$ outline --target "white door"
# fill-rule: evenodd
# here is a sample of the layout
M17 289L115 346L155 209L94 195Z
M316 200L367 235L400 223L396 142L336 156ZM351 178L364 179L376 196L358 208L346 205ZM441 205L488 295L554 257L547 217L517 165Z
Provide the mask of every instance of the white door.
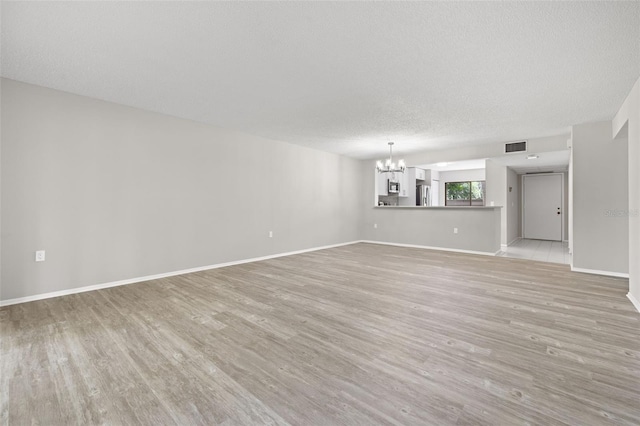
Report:
M563 203L563 183L561 174L550 174L546 175L527 175L523 176L523 229L523 237L529 239L535 239L561 241L562 237Z

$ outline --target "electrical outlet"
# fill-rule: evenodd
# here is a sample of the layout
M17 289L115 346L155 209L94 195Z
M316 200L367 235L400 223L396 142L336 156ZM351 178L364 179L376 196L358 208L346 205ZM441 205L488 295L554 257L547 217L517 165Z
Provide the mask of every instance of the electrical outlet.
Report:
M373 226L375 230L376 229L377 229L378 226L376 222Z
M38 262L45 261L45 252L44 250L40 250L35 252L35 261Z
M269 238L273 238L273 231L269 231Z
M453 228L453 233L456 234L458 233L458 228L453 227L455 228Z

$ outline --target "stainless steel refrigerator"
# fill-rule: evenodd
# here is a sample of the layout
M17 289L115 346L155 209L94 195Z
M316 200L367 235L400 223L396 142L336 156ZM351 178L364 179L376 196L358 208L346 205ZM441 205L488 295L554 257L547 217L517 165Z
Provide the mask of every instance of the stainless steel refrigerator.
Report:
M416 206L431 206L431 193L429 185L416 185Z

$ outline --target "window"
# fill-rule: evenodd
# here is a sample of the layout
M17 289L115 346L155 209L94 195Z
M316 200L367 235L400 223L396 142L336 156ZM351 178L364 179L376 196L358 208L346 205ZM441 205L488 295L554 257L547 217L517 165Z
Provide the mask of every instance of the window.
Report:
M445 192L446 196L445 203L446 206L485 206L485 181L468 181L464 182L445 182Z

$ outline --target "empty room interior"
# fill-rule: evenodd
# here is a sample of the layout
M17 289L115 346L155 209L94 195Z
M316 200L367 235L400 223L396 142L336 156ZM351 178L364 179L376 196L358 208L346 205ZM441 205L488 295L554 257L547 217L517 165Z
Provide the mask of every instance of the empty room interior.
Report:
M2 1L0 107L0 425L262 425L640 425L640 2L54 2Z

